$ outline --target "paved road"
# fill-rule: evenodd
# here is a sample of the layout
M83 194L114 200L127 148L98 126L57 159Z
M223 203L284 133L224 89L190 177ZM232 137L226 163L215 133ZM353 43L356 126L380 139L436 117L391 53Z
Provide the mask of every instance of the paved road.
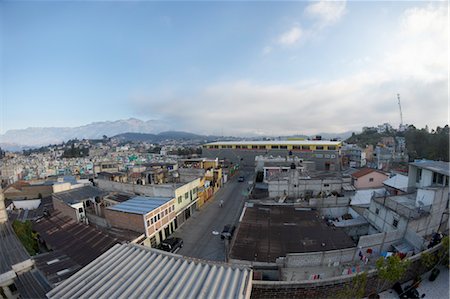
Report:
M236 175L229 181L195 214L189 219L174 233L174 237L179 237L183 239L185 245L176 253L183 255L202 259L218 261L225 261L226 255L225 250L225 241L220 239L220 234L225 224L236 224L241 214L245 198L244 194L248 187L247 181L253 178L253 173L249 172L241 171L240 174ZM238 175L245 175L246 182L237 182ZM223 207L218 206L221 199L224 202ZM219 233L217 235L213 234L214 231Z

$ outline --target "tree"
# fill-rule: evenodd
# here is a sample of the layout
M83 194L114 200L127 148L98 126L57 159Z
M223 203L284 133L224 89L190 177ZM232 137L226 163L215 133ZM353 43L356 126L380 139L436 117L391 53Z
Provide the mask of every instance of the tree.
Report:
M409 267L411 263L409 260L401 260L399 256L394 255L389 257L385 259L384 257L379 258L376 262L376 266L378 271L378 284L377 291L379 292L384 289L386 283L392 283L396 282L401 279L406 272Z
M17 236L27 251L30 255L34 255L38 253L39 251L39 246L37 240L37 235L36 233L32 231L32 223L29 221L21 222L17 220L14 220L12 224L14 230Z
M353 278L351 283L350 284L345 286L343 290L336 294L336 297L344 299L349 298L363 298L365 294L365 291L367 283L367 273L365 272L361 272L363 273L358 274Z

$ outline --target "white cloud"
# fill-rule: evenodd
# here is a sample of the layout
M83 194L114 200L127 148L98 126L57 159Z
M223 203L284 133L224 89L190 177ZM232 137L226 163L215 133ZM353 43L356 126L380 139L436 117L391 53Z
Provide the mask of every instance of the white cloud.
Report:
M349 130L360 130L362 126L379 124L389 122L396 127L399 123L399 115L396 94L401 93L404 122L421 127L428 125L432 127L441 126L448 122L448 26L446 5L434 4L420 8L408 9L399 18L398 27L393 29L391 33L392 40L382 48L379 60L367 65L365 57L359 71L335 79L299 82L292 84L264 84L249 80L220 83L208 86L191 95L177 95L172 93L162 97L156 102L142 101L136 106L137 110L161 115L174 123L175 128L191 130L203 133L219 133L223 129L225 134L248 135L262 134L275 135L303 133L310 134L321 132L341 132Z
M265 46L262 51L263 56L264 55L267 55L271 53L272 51L272 47L270 46Z
M304 10L304 14L308 17L313 19L312 25L308 28L302 29L298 24L294 24L290 29L282 33L277 39L277 43L285 46L289 46L298 43L302 39L304 40L321 32L322 29L338 22L346 12L346 1L318 1L320 2L315 2L307 6Z
M300 39L302 35L302 31L300 27L297 25L287 31L282 34L281 35L278 40L279 43L283 45L291 45L295 43Z
M313 3L306 7L305 12L306 15L316 20L315 27L321 28L337 23L343 16L346 12L346 1L319 1Z

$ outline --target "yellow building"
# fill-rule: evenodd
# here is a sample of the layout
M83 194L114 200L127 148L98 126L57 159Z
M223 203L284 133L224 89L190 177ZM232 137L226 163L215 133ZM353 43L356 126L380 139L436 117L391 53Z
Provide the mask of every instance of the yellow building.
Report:
M203 145L203 149L237 149L260 150L284 150L303 151L326 150L334 151L335 150L339 150L343 142L337 141L309 140L281 140L279 141L232 141L216 142L210 143Z
M191 216L198 207L197 204L198 196L198 192L200 185L200 177L194 180L179 187L175 191L175 205L176 223L176 227L180 226L186 220Z

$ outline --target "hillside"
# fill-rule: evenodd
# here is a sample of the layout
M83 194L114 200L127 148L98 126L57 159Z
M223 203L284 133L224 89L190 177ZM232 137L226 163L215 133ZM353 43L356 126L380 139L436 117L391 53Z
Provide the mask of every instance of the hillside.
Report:
M445 125L443 128L439 127L430 131L426 126L426 128L418 129L411 125L407 129L405 132L399 132L395 131L384 133L378 133L375 131L366 131L359 134L352 133L354 134L346 140L347 143L356 144L362 147L364 147L371 144L375 146L379 141L380 143L382 137L392 136L393 137L405 137L407 151L411 161L417 159L424 159L449 161L449 126Z

